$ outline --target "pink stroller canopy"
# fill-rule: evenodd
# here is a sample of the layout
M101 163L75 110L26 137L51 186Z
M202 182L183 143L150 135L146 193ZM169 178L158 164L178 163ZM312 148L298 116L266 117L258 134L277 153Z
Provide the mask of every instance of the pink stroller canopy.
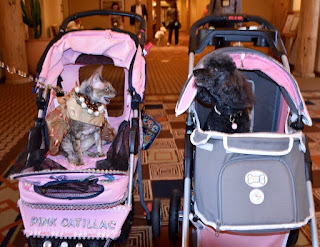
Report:
M290 73L287 72L280 63L264 54L257 51L245 48L224 48L207 54L201 59L195 68L201 68L203 65L203 61L216 52L223 52L229 54L233 59L237 67L241 70L257 71L258 70L262 72L269 77L281 87L283 95L292 111L297 115L302 114L304 123L310 126L312 125L312 121L305 104L297 83ZM187 110L195 98L197 91L196 87L194 85L194 76L191 74L182 89L179 100L178 100L175 111L177 116L181 114Z
M142 99L145 89L145 60L143 56L141 47L136 45L135 41L127 34L108 30L81 30L67 33L51 46L46 55L39 77L39 81L54 86L56 86L58 76L63 72L65 66L75 64L76 60L81 54L96 55L102 55L111 58L115 66L122 67L130 71L130 65L134 59L134 63L132 69L132 86ZM69 83L75 84L75 81Z

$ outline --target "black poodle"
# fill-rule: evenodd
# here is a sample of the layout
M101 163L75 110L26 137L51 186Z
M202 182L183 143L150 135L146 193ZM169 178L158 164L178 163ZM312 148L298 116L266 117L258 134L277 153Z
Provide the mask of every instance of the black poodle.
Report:
M252 106L254 99L251 85L244 77L241 72L237 69L235 64L229 55L221 53L216 53L203 62L204 68L196 69L193 72L197 89L197 99L201 102L208 105L212 105L212 109L208 116L204 126L204 130L211 130L228 133L241 133L250 131L250 119L248 109Z

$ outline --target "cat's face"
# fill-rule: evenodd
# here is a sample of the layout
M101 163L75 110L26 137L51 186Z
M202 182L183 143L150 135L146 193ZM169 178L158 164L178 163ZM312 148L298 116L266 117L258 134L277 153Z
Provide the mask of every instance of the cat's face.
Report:
M86 80L82 81L80 87L80 92L84 94L89 97L91 101L105 104L109 104L111 99L115 97L117 93L110 82L107 81L102 78L102 72L103 66L101 66Z

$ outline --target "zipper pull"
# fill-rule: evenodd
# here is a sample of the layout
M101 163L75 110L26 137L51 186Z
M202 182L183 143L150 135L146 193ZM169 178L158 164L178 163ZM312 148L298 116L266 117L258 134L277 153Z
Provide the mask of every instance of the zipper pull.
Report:
M217 224L215 225L217 225L215 233L216 238L217 237L219 237L220 232L220 228L221 224L220 220L217 220Z

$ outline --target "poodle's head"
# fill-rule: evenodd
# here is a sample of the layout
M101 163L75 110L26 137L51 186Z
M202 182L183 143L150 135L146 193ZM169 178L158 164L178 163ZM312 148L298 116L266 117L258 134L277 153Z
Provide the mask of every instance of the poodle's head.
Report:
M235 109L244 109L250 107L253 103L253 96L251 84L248 82L246 80L242 74L237 68L231 57L226 54L218 53L211 56L203 62L204 68L196 69L192 72L195 78L195 82L197 89L203 91L204 88L206 91L221 104L223 104Z

